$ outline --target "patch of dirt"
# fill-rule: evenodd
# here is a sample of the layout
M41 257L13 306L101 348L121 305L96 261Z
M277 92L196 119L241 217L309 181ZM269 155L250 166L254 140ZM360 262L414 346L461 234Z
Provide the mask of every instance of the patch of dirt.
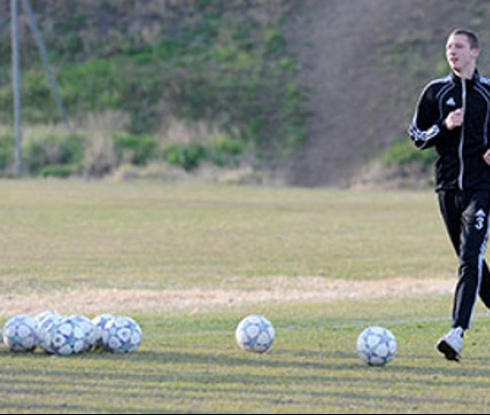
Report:
M23 313L34 315L43 311L52 310L65 314L77 313L91 315L102 313L151 313L172 314L177 312L196 313L209 311L224 307L270 303L313 302L331 302L345 300L363 300L386 297L411 297L452 293L454 288L455 280L398 278L376 281L362 281L330 280L319 277L286 278L282 277L256 278L258 288L253 290L235 289L222 289L140 290L100 289L74 290L61 290L47 293L10 296L6 295L0 296L0 314L7 317Z

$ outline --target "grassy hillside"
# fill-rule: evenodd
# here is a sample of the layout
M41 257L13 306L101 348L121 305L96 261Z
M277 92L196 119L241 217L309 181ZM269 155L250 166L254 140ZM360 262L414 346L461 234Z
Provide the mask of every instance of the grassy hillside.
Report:
M436 156L434 149L422 152L415 149L407 138L405 131L412 117L418 95L429 80L447 75L449 70L444 53L444 45L448 34L454 27L467 27L475 31L480 37L481 53L478 65L480 72L486 76L490 76L490 31L486 22L490 13L490 3L476 0L452 5L447 2L436 0L429 2L412 3L413 8L406 14L409 18L408 22L399 33L390 40L386 39L383 44L384 56L382 60L394 75L391 78L394 82L397 78L403 82L396 92L393 111L403 116L405 120L400 129L400 134L392 138L391 142L382 151L378 160L385 167L385 171L378 179L387 181L394 179L400 183L405 183L410 175L413 183L425 178L426 183L432 181L432 165Z
M444 46L448 32L456 26L467 26L477 31L480 36L482 48L480 72L490 74L489 62L490 32L487 23L490 12L490 3L479 0L471 0L464 2L450 2L442 0L414 0L408 1L374 0L330 1L304 0L301 14L293 19L288 40L292 44L301 66L299 73L301 84L312 86L309 96L313 113L307 124L308 141L296 158L291 174L291 182L301 185L348 185L359 182L385 181L391 177L398 179L400 175L379 161L379 157L393 162L393 153L384 158L384 154L394 143L395 153L402 154L398 148L403 144L404 152L412 152L406 132L419 94L426 82L449 72L444 57ZM405 166L403 172L413 174L417 166ZM428 180L427 167L421 166L421 174Z
M60 2L44 0L32 2L60 87L62 97L71 120L83 119L90 115L117 114L123 121L120 126L123 140L112 137L114 147L124 147L114 152L115 164L122 163L121 152L131 152L130 162L143 165L151 158L162 159L190 170L204 160L219 165L225 164L245 153L284 155L298 147L304 138L301 96L295 81L296 64L287 53L281 24L295 3L287 0L263 1L171 0L142 2L129 0ZM29 125L59 123L60 117L33 38L28 27L27 15L22 14L21 28L24 122ZM0 67L0 122L12 125L12 93L10 85L10 64L6 59ZM211 136L207 142L196 131L188 142L162 136L174 122L202 126ZM0 51L5 57L10 55L9 19L7 6L3 4L0 19ZM83 156L78 153L71 162L74 170L91 170L83 165ZM63 156L56 160L46 160L42 165L63 163ZM12 140L11 134L4 134L3 147ZM134 152L144 153L144 157L134 161ZM36 173L40 171L28 160L30 171ZM84 133L75 140L82 141L89 139ZM11 161L7 158L0 167L6 168ZM51 147L42 139L41 147ZM72 139L63 136L63 143ZM2 152L10 154L9 147Z
M175 166L191 172L204 165L236 168L240 166L265 167L292 166L285 180L293 185L334 185L381 180L399 176L398 165L410 174L415 169L427 178L433 156L420 156L410 148L405 134L419 91L428 80L448 72L442 48L447 34L454 26L467 26L479 32L482 45L481 72L488 75L490 31L485 23L490 13L490 5L485 1L449 2L442 0L399 2L388 0L227 0L144 0L78 1L31 0L74 129L60 128L60 117L25 15L21 19L25 164L29 174L69 176L74 174L99 177L111 174L129 164L139 168L155 165ZM0 62L0 126L0 176L9 175L13 165L12 102L9 58ZM9 2L0 3L0 53L10 56ZM374 163L377 176L369 171Z

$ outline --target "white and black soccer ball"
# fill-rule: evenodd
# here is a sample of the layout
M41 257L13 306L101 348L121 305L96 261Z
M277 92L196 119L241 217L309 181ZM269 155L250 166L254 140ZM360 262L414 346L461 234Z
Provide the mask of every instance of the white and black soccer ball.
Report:
M137 351L142 341L142 331L138 323L130 317L124 316L117 316L107 321L102 332L102 343L104 348L109 351L115 353L131 353Z
M50 347L51 330L56 323L62 320L65 316L56 312L52 311L46 311L41 313L40 313L35 317L38 322L38 346L47 353L53 354L54 352Z
M357 352L361 359L370 366L382 366L393 360L397 352L397 342L393 333L389 330L380 326L371 326L362 331L357 340Z
M30 352L34 351L38 344L38 321L32 316L20 314L12 317L6 323L3 330L3 342L12 352Z
M107 323L112 320L116 318L116 316L108 313L104 313L96 316L92 320L92 321L96 328L96 336L95 349L98 350L105 349L103 342L103 333L105 332Z
M84 333L84 346L82 352L87 352L91 350L95 345L97 341L98 334L98 330L92 320L85 316L80 314L76 314L71 316L70 318L75 321L81 328Z
M257 353L263 353L268 351L272 346L275 340L275 330L271 322L262 315L256 314L254 315L249 315L241 320L235 330L235 336L237 344L244 350Z
M56 322L50 330L49 335L49 341L48 346L50 351L55 354L62 356L67 356L85 351L86 339L85 341L86 333L77 318L70 317L66 317Z

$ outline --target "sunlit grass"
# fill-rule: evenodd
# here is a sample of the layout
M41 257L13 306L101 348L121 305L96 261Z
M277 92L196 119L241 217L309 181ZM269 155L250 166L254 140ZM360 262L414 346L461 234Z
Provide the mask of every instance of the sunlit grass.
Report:
M212 413L485 413L487 401L486 391L490 385L490 369L486 363L488 358L487 341L490 331L480 311L475 323L478 327L468 337L465 360L459 364L446 362L434 350L434 343L449 324L443 314L449 299L441 297L434 299L408 300L391 299L353 303L262 306L259 311L265 313L275 324L277 335L276 342L269 353L258 355L241 351L234 341L234 329L240 318L251 310L245 308L229 309L203 315L184 314L178 317L151 315L137 316L146 337L139 351L131 355L89 354L65 358L50 357L38 352L31 355L15 354L0 350L0 411L47 413L180 413L187 412ZM367 367L358 357L355 350L356 337L367 324L383 324L394 332L399 343L398 356L384 368Z
M488 345L490 322L479 304L473 330L466 335L464 358L460 364L446 362L434 349L435 342L450 326L451 297L447 294L415 297L366 298L356 301L232 303L205 311L191 308L172 313L141 313L133 316L141 325L144 335L142 347L132 355L92 353L67 358L51 357L37 351L33 354L14 354L0 347L0 413L487 413L490 372ZM278 276L381 280L395 277L445 279L453 275L456 265L431 192L351 192L345 191L187 185L66 181L0 181L0 294L14 296L27 292L47 295L54 290L94 288L144 288L156 291L175 287L208 289L228 287L248 290L252 296L257 279ZM374 324L386 325L397 337L399 348L397 357L385 367L369 368L356 356L355 341L364 327ZM264 313L275 326L277 337L271 352L261 355L244 352L235 343L234 330L240 319L251 313Z
M18 291L29 287L39 289L57 286L135 287L161 288L171 286L215 286L237 278L244 280L250 276L321 276L326 278L379 279L391 277L446 277L452 274L455 262L445 237L432 194L400 192L385 193L320 190L245 188L222 186L177 185L138 183L108 183L11 181L0 183L0 243L2 247L2 260L0 264L0 290Z

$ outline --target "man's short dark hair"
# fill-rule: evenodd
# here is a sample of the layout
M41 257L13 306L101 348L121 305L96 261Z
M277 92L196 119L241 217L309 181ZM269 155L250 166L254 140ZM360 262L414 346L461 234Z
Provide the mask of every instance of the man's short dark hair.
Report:
M453 30L452 30L449 36L449 37L453 35L465 35L468 40L470 47L470 49L479 49L479 42L478 37L475 32L471 30L463 28L457 28Z

